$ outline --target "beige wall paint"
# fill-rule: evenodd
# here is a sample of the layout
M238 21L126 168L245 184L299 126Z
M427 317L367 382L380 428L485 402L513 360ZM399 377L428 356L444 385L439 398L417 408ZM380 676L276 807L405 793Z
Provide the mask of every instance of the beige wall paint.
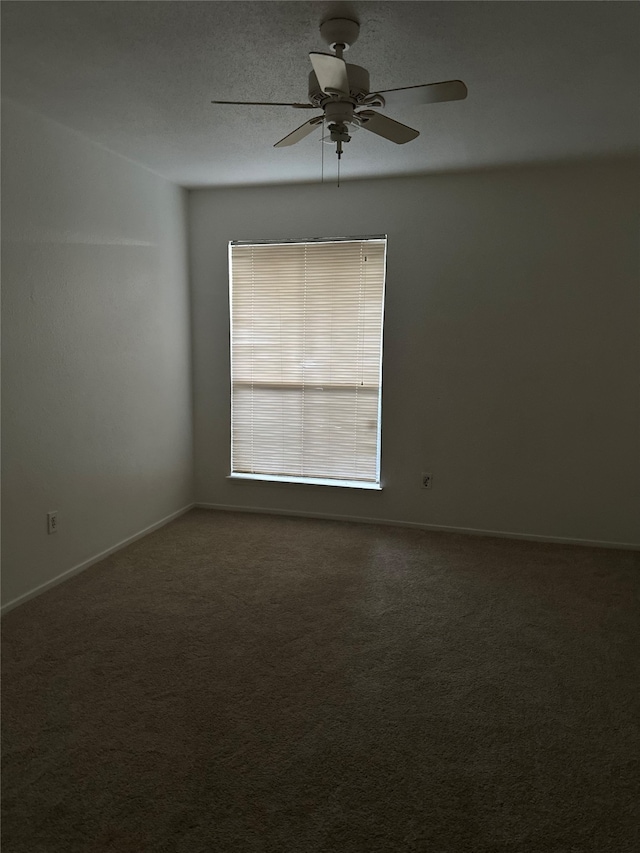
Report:
M349 183L191 191L190 197L190 249L193 311L197 501L211 504L372 518L520 534L619 543L640 543L640 319L638 254L639 174L636 159ZM229 481L229 394L227 241L377 234L389 234L383 392L382 493L321 487ZM433 490L420 489L420 472L433 472Z
M142 168L91 143L60 126L5 102L2 128L3 444L3 602L9 603L189 504L192 497L192 447L189 297L186 264L186 192ZM58 510L59 531L47 536L46 513Z

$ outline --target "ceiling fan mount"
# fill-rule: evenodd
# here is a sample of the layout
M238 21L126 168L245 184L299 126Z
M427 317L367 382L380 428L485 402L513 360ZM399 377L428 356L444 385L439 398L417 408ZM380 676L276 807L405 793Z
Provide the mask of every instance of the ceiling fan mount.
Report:
M321 37L333 52L337 54L339 50L345 51L358 40L360 27L358 23L349 19L339 18L334 18L326 21L320 25L320 33Z
M332 142L336 143L336 152L339 160L343 152L343 144L350 141L349 128L361 127L397 144L403 144L417 138L419 132L374 110L395 103L424 104L465 99L467 95L466 84L458 80L370 92L369 72L363 67L345 62L342 55L358 39L360 27L357 22L342 17L324 21L320 26L320 34L333 53L310 52L309 56L313 70L309 73L308 103L212 101L216 104L287 106L299 109L321 109L322 113L312 118L277 142L274 147L287 147L300 141L326 122Z

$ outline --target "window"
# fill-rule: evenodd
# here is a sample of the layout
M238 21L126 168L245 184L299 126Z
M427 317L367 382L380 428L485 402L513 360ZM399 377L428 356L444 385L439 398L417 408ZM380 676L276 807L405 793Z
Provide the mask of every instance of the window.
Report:
M231 477L276 480L380 489L380 432L382 341L386 237L371 238L272 243L230 243L230 263L232 427Z

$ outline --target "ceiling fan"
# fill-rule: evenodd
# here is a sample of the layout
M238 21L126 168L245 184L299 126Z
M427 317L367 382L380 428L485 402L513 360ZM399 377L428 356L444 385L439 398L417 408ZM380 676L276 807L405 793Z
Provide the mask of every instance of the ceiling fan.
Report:
M339 160L343 152L343 144L351 141L350 130L361 127L397 144L404 144L416 138L420 132L374 110L396 104L425 104L465 99L468 90L462 81L456 80L370 92L369 73L364 67L344 62L343 54L357 40L360 27L356 21L339 18L326 21L320 27L321 36L334 53L311 52L309 56L313 69L309 75L309 103L212 101L213 104L276 106L287 106L299 109L321 109L322 113L313 117L277 142L274 147L280 148L296 144L326 122L329 130L329 141L336 143L336 152Z

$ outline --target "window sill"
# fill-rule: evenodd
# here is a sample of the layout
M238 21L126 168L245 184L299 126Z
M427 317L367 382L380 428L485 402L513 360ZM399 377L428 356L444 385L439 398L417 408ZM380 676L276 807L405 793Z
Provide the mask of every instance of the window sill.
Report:
M227 476L227 480L242 481L276 483L290 483L302 485L326 486L377 491L381 491L383 486L379 483L375 483L352 480L337 480L318 478L306 478L270 475L252 474L233 473Z

